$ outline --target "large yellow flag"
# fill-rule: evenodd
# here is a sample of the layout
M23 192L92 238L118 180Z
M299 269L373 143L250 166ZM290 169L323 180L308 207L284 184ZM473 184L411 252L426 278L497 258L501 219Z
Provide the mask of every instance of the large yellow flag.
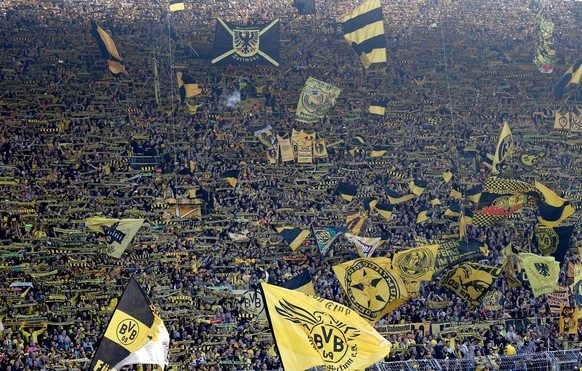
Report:
M539 214L538 219L540 223L549 228L557 226L564 220L574 213L575 211L574 207L566 200L557 195L556 193L542 184L536 181L535 183L535 187L539 193L539 197L543 199L537 201L538 210Z
M395 254L391 265L398 271L401 278L405 280L418 282L431 280L434 272L437 254L439 245L427 245L409 249Z
M501 166L507 157L511 154L513 147L513 139L512 134L509 127L507 123L504 124L496 149L492 164L492 174L495 175L499 174Z
M517 255L525 271L535 298L541 295L553 292L554 289L559 277L560 271L560 263L552 256L541 256L531 253L521 253Z
M397 272L390 269L390 259L386 258L368 258L364 259L357 259L333 266L333 269L346 294L350 307L357 311L362 317L371 321L375 321L381 318L384 314L389 313L407 300L408 294L405 285Z
M85 225L91 230L105 235L105 239L108 245L108 249L107 254L118 259L123 253L143 223L145 219L121 219L123 220L101 217L93 217L85 220Z
M264 283L261 283L268 315L278 350L285 370L303 370L318 366L323 366L329 370L362 370L376 362L380 361L390 353L391 343L383 337L368 323L354 311L338 303L328 300L314 297L295 291Z
M489 290L494 281L498 278L502 271L502 267L493 267L475 263L464 263L448 271L444 274L441 280L441 286L447 287L452 290L469 303L473 307L479 304L484 296Z

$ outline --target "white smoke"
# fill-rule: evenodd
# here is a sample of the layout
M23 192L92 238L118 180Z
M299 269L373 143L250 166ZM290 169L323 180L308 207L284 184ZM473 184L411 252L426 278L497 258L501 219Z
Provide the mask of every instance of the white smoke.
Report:
M222 99L224 105L230 108L235 108L237 105L241 100L241 95L240 91L236 90L232 91L230 91L223 94Z

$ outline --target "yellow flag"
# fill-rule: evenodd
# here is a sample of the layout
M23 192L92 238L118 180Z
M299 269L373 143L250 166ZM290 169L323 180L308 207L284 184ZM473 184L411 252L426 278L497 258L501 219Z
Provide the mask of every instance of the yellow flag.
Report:
M492 174L496 175L500 173L500 166L511 153L513 148L513 137L509 127L507 123L504 124L496 149L492 164Z
M408 294L404 284L397 271L390 270L390 259L386 258L367 258L365 259L357 259L333 266L334 271L345 292L351 308L364 318L372 322L377 320L387 313L392 311L404 302L408 298Z
M559 330L560 334L577 334L578 328L578 310L576 307L562 306L560 312L560 321L559 326L560 326Z
M382 360L390 353L391 343L383 337L368 323L354 311L338 303L328 300L314 297L295 291L264 283L261 283L268 315L283 366L287 370L303 370L318 366L323 366L331 370L363 370L374 363Z
M560 263L552 256L541 256L531 253L521 253L517 255L525 271L532 290L535 297L552 292L558 280L560 272Z
M145 219L116 219L101 217L93 217L85 220L85 225L91 230L105 235L105 239L109 247L107 254L112 257L119 258L128 246L136 234L143 223Z
M397 270L402 279L410 281L430 281L433 275L439 244L427 245L409 249L395 254L391 265Z

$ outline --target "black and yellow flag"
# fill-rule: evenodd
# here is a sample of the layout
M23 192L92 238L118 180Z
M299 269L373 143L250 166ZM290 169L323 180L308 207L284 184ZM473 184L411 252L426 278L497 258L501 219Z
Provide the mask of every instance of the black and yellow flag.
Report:
M370 157L376 158L377 157L381 157L385 155L391 148L392 147L387 146L383 146L377 145L379 146L373 146L372 150L370 154Z
M389 188L386 192L386 193L391 204L399 204L410 200L415 198L415 194L402 195L397 192L390 189Z
M449 205L447 209L444 213L444 216L451 217L459 217L461 212L460 204L459 204L458 200L452 200Z
M374 208L381 216L388 220L392 220L393 205L389 204L387 204L381 203L383 204L376 203L376 204Z
M500 275L502 271L502 267L493 267L475 263L464 263L446 272L442 277L440 285L446 287L452 290L464 300L474 307L480 304L481 300L488 291L490 287Z
M460 263L468 261L478 261L484 259L488 253L486 246L476 240L461 241L457 240L442 241L438 244L439 246L435 264L435 270L434 274L437 275L446 270Z
M547 227L541 224L537 224L534 229L534 233L538 248L543 255L546 256L550 255L555 257L555 259L561 263L564 262L565 256L569 248L570 239L574 229L574 226L553 227Z
M112 369L120 370L123 366L133 364L156 364L163 368L168 364L169 336L168 331L145 293L133 277L129 282L115 309L99 345L92 360L89 370L94 371L106 371Z
M295 291L267 284L261 283L269 321L284 370L303 370L322 365L328 369L341 370L355 370L364 369L376 362L381 360L390 353L391 343L382 336L368 323L354 311L338 303L321 298L317 298Z
M539 213L538 220L540 223L547 227L554 227L560 224L564 220L575 212L574 207L570 203L542 184L536 181L535 183L535 187L539 193L540 198L536 201Z
M353 309L362 317L372 322L376 321L382 317L383 315L392 311L405 302L408 297L408 293L402 280L397 272L390 269L391 263L390 259L381 257L377 258L355 259L332 267L346 294L347 299L349 302L348 306Z
M226 180L228 184L232 187L236 187L238 180L238 179L240 172L239 170L229 170L222 173L221 177Z
M357 192L357 186L355 186L351 184L343 182L339 182L341 183L338 183L337 190L339 194L340 194L342 198L348 201L352 201L352 199L356 196Z
M436 245L426 245L408 249L395 254L392 261L393 268L397 270L401 278L406 281L413 281L417 282L424 281L430 281L433 277L439 245L435 244Z
M511 154L513 147L513 137L509 127L507 123L504 123L499 139L493 159L491 171L492 175L496 175L500 173L507 157Z
M123 253L129 245L145 220L143 219L117 219L101 217L93 217L85 220L86 227L92 231L103 234L108 245L107 255L117 258L120 258Z
M446 170L442 175L446 185L447 184L448 184L452 178L454 174L455 173L450 170Z
M274 136L274 131L270 124L258 130L254 131L254 135L262 144L268 148L270 148L273 146Z
M300 122L311 123L317 122L324 117L335 104L337 98L341 92L341 89L336 86L329 84L311 77L309 77L304 85L297 104L295 120Z
M216 25L214 43L212 64L232 64L236 65L240 64L251 65L270 65L279 66L279 18L266 24L242 26L227 22L218 17Z
M514 180L491 177L486 180L478 203L476 207L473 219L473 225L477 227L494 225L508 218L513 214L521 212L523 208L532 198L536 189L528 183Z
M179 90L180 102L184 103L187 98L193 97L201 94L202 90L194 81L190 76L186 75L181 72L177 72L177 81Z
M313 145L313 157L316 158L326 158L328 157L327 148L324 138L319 140L314 140Z
M578 318L582 317L582 266L576 263L574 270L574 280L572 285L570 286L573 300L578 310Z
M301 292L305 294L315 296L315 290L312 281L311 276L308 269L304 269L303 272L280 285L282 287L287 289Z
M351 12L344 15L339 19L342 24L342 29L344 37L349 44L356 50L365 68L369 68L372 64L383 63L387 62L386 49L386 45L383 14L380 0L367 0L357 7Z
M284 226L282 227L277 227L276 230L290 246L294 252L298 248L309 235L311 231L289 226Z
M553 291L559 278L560 270L560 263L556 261L554 257L550 256L545 257L530 253L519 253L517 257L525 271L533 293L536 298L541 295L549 293Z
M451 185L449 196L455 199L459 199L462 197L462 193L461 188L458 184L455 183Z
M416 220L416 224L420 224L426 222L428 219L428 210L426 207L422 207L418 214L417 215Z
M359 234L364 224L368 217L368 213L364 211L360 211L353 214L346 215L346 229L354 234Z
M577 334L578 330L578 307L563 306L560 311L559 334Z
M466 195L468 199L476 204L478 204L480 198L483 191L483 186L480 184L473 187L467 191Z
M183 10L185 9L184 2L184 0L170 0L169 10L172 12Z
M328 257L333 255L333 245L338 238L346 231L342 228L328 227L312 227L313 233L316 240L317 245L320 252L321 256Z
M129 75L122 63L123 59L119 54L116 48L116 46L110 35L106 32L100 27L92 19L91 23L92 27L92 33L95 38L97 42L103 58L106 58L108 61L108 68L113 74L117 74L121 73L129 77Z
M563 97L565 89L569 86L573 84L579 84L582 78L582 58L575 63L575 64L571 66L555 85L554 88L554 95L556 99L560 99Z
M414 195L419 196L423 193L426 188L428 184L428 182L423 180L417 179L413 179L408 184L411 191Z

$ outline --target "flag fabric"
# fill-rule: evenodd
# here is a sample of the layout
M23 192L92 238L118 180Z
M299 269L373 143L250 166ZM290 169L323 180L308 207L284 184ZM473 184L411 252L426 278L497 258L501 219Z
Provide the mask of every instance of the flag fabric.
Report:
M191 77L181 72L177 72L177 81L179 90L180 102L184 103L187 98L193 97L201 94L202 90L194 81Z
M536 23L535 44L534 58L533 61L540 73L551 73L555 70L556 56L556 51L554 48L554 36L553 38L554 23L544 17L543 9L540 9L535 18Z
M144 223L144 219L117 219L101 217L92 217L85 220L86 227L92 231L103 234L105 238L108 248L107 255L117 258L120 258L123 253L131 242L143 223Z
M524 206L529 203L536 191L534 187L527 183L514 180L491 177L486 180L473 217L473 225L477 227L494 225L508 218L513 214L520 212Z
M325 257L332 256L332 247L335 242L344 232L341 228L327 227L313 227L313 233L315 237L317 245L319 249L321 256Z
M414 195L419 196L423 193L426 188L428 184L428 182L423 180L416 179L412 179L408 184L411 191Z
M386 193L391 204L399 204L410 200L415 198L415 194L402 195L397 192L390 189L389 188L386 192Z
M483 186L480 184L473 187L466 192L466 195L468 199L476 204L478 204L483 190Z
M316 14L315 0L294 0L293 5L297 10L300 15Z
M367 0L352 11L344 15L339 19L342 24L342 31L345 39L357 52L365 68L369 68L372 64L383 63L387 62L385 33L384 28L384 21L381 4L380 0Z
M441 204L440 200L436 197L432 199L431 198L430 203L433 208L439 205L441 205Z
M579 317L578 318L582 317L582 266L576 263L574 271L574 280L571 286L571 290L574 303L578 310Z
M426 207L422 207L418 214L417 215L416 220L416 224L420 224L426 222L428 219L428 211Z
M384 156L388 151L391 148L387 146L373 146L370 156L371 157L375 158Z
M546 256L550 255L555 257L555 259L561 263L563 263L567 252L569 248L570 239L574 229L574 225L559 227L547 227L541 224L537 224L534 229L534 233L538 248L543 255Z
M239 170L229 170L222 173L221 177L226 180L228 184L232 187L236 187L238 180L238 179L240 172Z
M445 184L448 184L452 178L454 174L452 171L448 170L447 171L443 173L443 178L445 182Z
M362 237L349 233L345 233L344 235L346 239L354 244L357 250L359 256L363 258L368 258L372 256L375 251L383 242L382 237L369 238L371 237Z
M334 271L345 292L350 308L354 309L360 316L372 322L376 321L382 317L383 315L392 311L405 302L408 296L404 283L396 271L390 269L390 259L381 257L383 258L375 258L357 259L333 266Z
M295 120L300 122L309 123L315 123L325 116L334 105L337 98L341 92L341 89L335 86L313 78L309 77L304 85L297 104Z
M559 80L554 87L554 95L556 99L560 99L563 97L565 89L569 86L573 84L579 84L582 78L582 59L580 59L575 63L573 64Z
M461 212L460 205L458 201L459 200L452 200L449 205L447 209L444 213L444 216L451 217L459 217Z
M89 370L96 371L115 369L119 370L126 365L135 364L153 364L158 365L163 369L168 363L167 359L169 348L169 334L164 324L149 299L147 295L135 280L131 278L115 309L90 365Z
M546 257L541 256L531 253L519 253L517 257L525 271L532 290L535 297L552 292L558 280L560 271L560 263L555 260L555 258L550 256Z
M316 158L326 158L328 157L327 148L324 138L319 140L315 140L313 143L313 157Z
M391 204L387 204L381 203L383 204L376 203L376 204L374 208L381 216L388 220L391 220L392 218L393 205Z
M355 186L351 184L343 182L339 182L341 183L338 183L337 190L340 194L342 198L348 201L352 201L355 196L356 196L357 192L357 186Z
M507 123L504 123L502 130L496 149L493 159L492 166L492 174L495 175L499 174L506 159L511 153L513 148L513 137L509 127Z
M193 105L187 102L184 102L184 110L187 114L192 115L193 115L197 113L199 108L203 105L202 103Z
M555 112L554 124L553 128L555 129L564 130L571 130L570 117L570 113L568 112L564 114L561 114L557 109Z
M478 261L484 259L488 253L486 246L475 240L462 241L456 240L451 240L438 243L439 247L437 253L434 271L434 275L437 275L446 270L454 266L467 261Z
M546 227L555 227L575 212L574 207L570 203L542 184L536 181L535 183L535 187L539 193L540 199L537 200L538 212L538 221Z
M556 285L556 287L553 292L547 294L547 301L550 308L550 313L554 316L559 316L560 314L561 307L569 305L569 295L567 286Z
M321 366L329 368L350 370L363 369L384 358L390 353L391 343L382 336L368 323L354 311L338 303L325 299L312 297L299 292L267 284L261 283L269 321L284 369L289 370L303 370L314 367Z
M430 281L433 277L439 246L437 243L432 245L425 245L414 248L411 248L394 254L392 262L392 267L396 269L402 279L406 281L412 281L416 282L425 281Z
M311 276L308 269L304 269L303 272L280 285L282 287L290 290L294 290L305 294L315 296L315 290L312 281Z
M311 231L289 226L285 226L281 227L277 227L276 230L290 246L294 252L304 241L309 235Z
M295 159L293 148L291 143L291 139L289 138L287 133L283 136L281 136L277 134L277 142L279 146L281 154L281 161L283 162L287 162L294 161Z
M183 10L185 9L184 2L183 0L170 0L169 10L172 12Z
M269 148L272 147L273 143L274 135L274 131L271 125L266 125L266 126L262 128L257 130L253 133L256 138L264 145Z
M369 113L379 115L385 115L386 111L387 102L383 99L379 100L375 100L371 101L369 108Z
M563 306L560 311L559 334L571 334L575 335L578 331L578 307Z
M368 213L364 211L360 211L346 216L346 229L354 234L359 234L364 224L368 217Z
M452 184L451 187L449 194L449 196L455 199L460 199L462 196L462 194L460 186L457 184Z
M238 25L230 23L218 18L216 25L213 52L211 64L252 65L268 65L279 66L279 18L268 23L257 25Z
M494 282L501 274L503 268L497 267L493 267L475 263L468 262L460 265L446 272L441 279L441 286L449 288L453 291L460 297L474 307L480 304L481 300Z
M129 77L129 75L122 63L123 59L119 54L117 50L114 42L110 35L101 28L96 22L92 20L91 23L92 29L92 33L95 38L97 42L103 58L106 58L108 61L108 68L113 74L117 74L121 73Z

